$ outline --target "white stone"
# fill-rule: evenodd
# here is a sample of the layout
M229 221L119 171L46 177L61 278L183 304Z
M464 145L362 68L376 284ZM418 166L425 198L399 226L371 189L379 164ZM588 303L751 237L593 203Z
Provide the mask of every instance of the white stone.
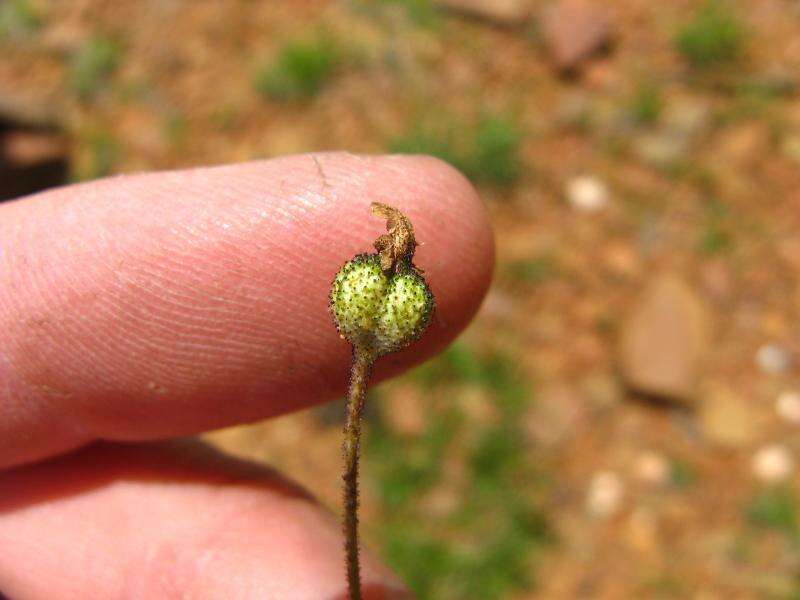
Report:
M794 391L787 391L780 394L776 400L775 409L779 416L788 422L795 424L800 424L800 392Z
M607 186L600 180L593 176L580 176L574 178L568 182L566 192L567 200L573 208L586 212L594 212L603 208L608 204L609 194Z
M619 476L614 471L600 471L593 476L589 488L586 499L586 508L589 514L596 517L605 518L610 517L617 513L621 505L623 490L623 485Z
M759 368L765 373L775 375L781 374L787 371L790 365L790 357L786 350L777 344L766 344L758 349L756 356L756 362Z
M643 482L652 485L661 486L666 484L670 475L670 466L667 460L661 454L652 451L648 451L639 456L635 465L636 476Z
M791 476L794 470L794 461L789 451L785 446L778 444L773 444L759 449L752 458L752 467L754 475L763 482L771 484L784 482Z

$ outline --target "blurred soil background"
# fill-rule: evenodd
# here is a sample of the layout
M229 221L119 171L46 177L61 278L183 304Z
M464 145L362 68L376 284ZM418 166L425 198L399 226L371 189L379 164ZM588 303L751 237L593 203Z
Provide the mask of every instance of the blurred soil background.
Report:
M378 0L374 1L0 0L0 199L48 186L118 173L239 161L314 150L431 153L457 166L476 184L490 211L497 234L497 278L475 323L443 356L371 392L366 427L362 511L364 537L423 599L548 598L800 598L800 499L795 465L800 454L800 123L800 3L795 0L617 0ZM336 512L340 510L341 401L314 410L205 436L219 447L288 471Z

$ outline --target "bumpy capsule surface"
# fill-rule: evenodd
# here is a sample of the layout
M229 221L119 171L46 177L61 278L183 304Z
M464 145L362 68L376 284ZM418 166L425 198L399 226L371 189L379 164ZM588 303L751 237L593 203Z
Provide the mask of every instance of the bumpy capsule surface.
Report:
M346 263L340 270L333 281L330 298L331 311L340 334L351 343L355 345L371 341L375 326L375 322L389 285L389 279L381 269L379 256L370 254L361 254Z
M416 272L409 270L391 277L384 299L377 316L375 333L378 353L385 354L398 350L420 337L428 325L434 304L432 295L423 278Z
M368 346L377 355L383 355L402 348L420 337L428 325L434 304L432 295L423 277L409 267L389 277L382 271L379 255L362 254L347 262L336 275L331 290L330 305L338 330L342 336L354 345Z

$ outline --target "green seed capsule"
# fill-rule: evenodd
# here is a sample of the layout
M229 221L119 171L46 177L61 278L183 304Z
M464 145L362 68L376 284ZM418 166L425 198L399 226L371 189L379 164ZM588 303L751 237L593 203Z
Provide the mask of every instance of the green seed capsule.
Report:
M379 354L386 354L400 349L419 338L428 326L433 307L433 297L423 278L414 271L410 270L396 275L390 280L388 289L376 320L376 337Z
M363 254L357 256L342 267L333 282L330 299L330 306L340 335L356 346L368 347L379 356L398 350L420 337L428 325L434 304L432 295L425 281L416 271L408 268L389 277L381 270L380 256Z
M353 344L371 343L377 316L390 281L381 269L378 255L361 254L346 263L340 270L333 281L330 298L330 306L337 328L342 336Z

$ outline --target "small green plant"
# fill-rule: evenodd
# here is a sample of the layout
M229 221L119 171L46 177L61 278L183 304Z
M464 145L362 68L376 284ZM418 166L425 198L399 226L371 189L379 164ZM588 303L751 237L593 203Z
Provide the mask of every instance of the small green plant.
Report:
M4 0L0 5L0 40L7 38L19 38L27 36L36 31L40 25L40 20L39 16L28 0Z
M77 94L80 98L85 99L97 93L103 84L105 84L120 62L121 50L117 42L109 38L98 35L90 38L75 53L72 58L69 70L69 85L72 91Z
M729 251L732 246L732 239L729 233L717 222L711 222L703 229L699 242L700 250L705 254L713 256L723 254Z
M733 247L734 243L734 239L730 230L730 222L727 206L718 200L710 199L706 207L707 217L699 239L699 248L702 253L709 255L716 255L723 254L730 251Z
M534 561L538 552L552 537L540 506L538 473L531 471L530 455L520 417L531 394L508 358L496 353L480 357L463 343L455 343L439 357L413 371L408 377L424 387L426 395L425 425L417 435L394 431L390 420L378 413L367 438L370 472L377 487L380 515L378 533L385 559L421 600L433 599L456 600L515 597L535 584ZM496 413L490 421L471 415L457 402L465 389L479 390ZM430 499L449 496L446 507L430 514ZM454 478L452 464L462 465Z
M333 280L330 296L330 309L339 334L353 346L353 361L347 401L347 415L344 432L344 495L345 515L344 524L348 587L351 600L361 600L357 518L358 492L358 462L360 442L361 419L368 380L374 363L377 358L401 349L420 337L427 327L434 308L433 297L420 271L412 262L417 244L411 222L398 210L383 204L372 203L373 213L386 219L388 234L381 235L375 242L376 254L359 254L344 265Z
M689 595L686 587L686 583L679 577L672 573L665 571L648 578L643 582L645 587L646 597L661 598L684 598Z
M709 0L699 9L691 20L683 25L675 38L676 48L687 61L694 67L703 69L727 64L733 62L742 54L745 38L745 29L736 14L721 0Z
M254 80L255 90L267 97L275 100L286 101L307 100L317 95L331 78L341 61L340 53L335 43L329 36L320 34L313 38L288 42L278 52L277 56L264 64L257 70Z
M397 16L403 16L412 24L421 28L434 29L441 25L441 11L434 0L350 0L350 4L355 12L369 17L374 20L384 23L395 20Z
M693 466L689 463L683 460L675 459L670 464L669 482L675 489L684 490L690 488L697 480L698 476Z
M467 168L463 157L464 151L457 146L454 128L439 119L433 119L429 122L417 122L405 133L389 141L388 147L391 152L402 154L424 154L439 158L463 171Z
M515 123L506 118L494 116L487 116L480 121L474 138L474 148L470 162L470 170L476 180L498 185L507 185L513 183L519 175L521 170L518 152L521 135Z
M784 487L777 487L763 490L752 500L746 510L746 516L753 525L764 528L777 530L792 538L796 537L800 531L798 527L798 502L791 489Z
M409 19L414 23L422 27L434 27L438 25L439 21L439 12L437 8L431 0L383 0L383 4L400 6L404 9Z
M498 186L506 186L514 184L523 170L519 156L519 146L522 136L515 121L506 117L495 115L486 115L473 127L460 123L453 123L446 120L432 118L415 124L407 133L389 142L389 150L396 153L413 154L426 154L440 158L456 167L475 182Z
M186 140L188 128L188 123L185 115L179 111L172 111L169 115L165 117L162 123L164 137L173 148L179 150L184 148Z
M79 158L74 175L77 180L88 180L108 176L113 170L120 157L120 147L118 142L111 134L104 130L92 130L81 137L79 148Z
M631 100L630 108L631 116L636 123L642 125L649 125L657 121L662 111L663 105L662 97L659 89L651 83L647 82L643 82L638 85Z
M531 285L536 285L545 281L555 276L558 271L558 266L554 258L549 255L543 255L535 258L518 260L508 264L506 271L509 277L517 281Z

